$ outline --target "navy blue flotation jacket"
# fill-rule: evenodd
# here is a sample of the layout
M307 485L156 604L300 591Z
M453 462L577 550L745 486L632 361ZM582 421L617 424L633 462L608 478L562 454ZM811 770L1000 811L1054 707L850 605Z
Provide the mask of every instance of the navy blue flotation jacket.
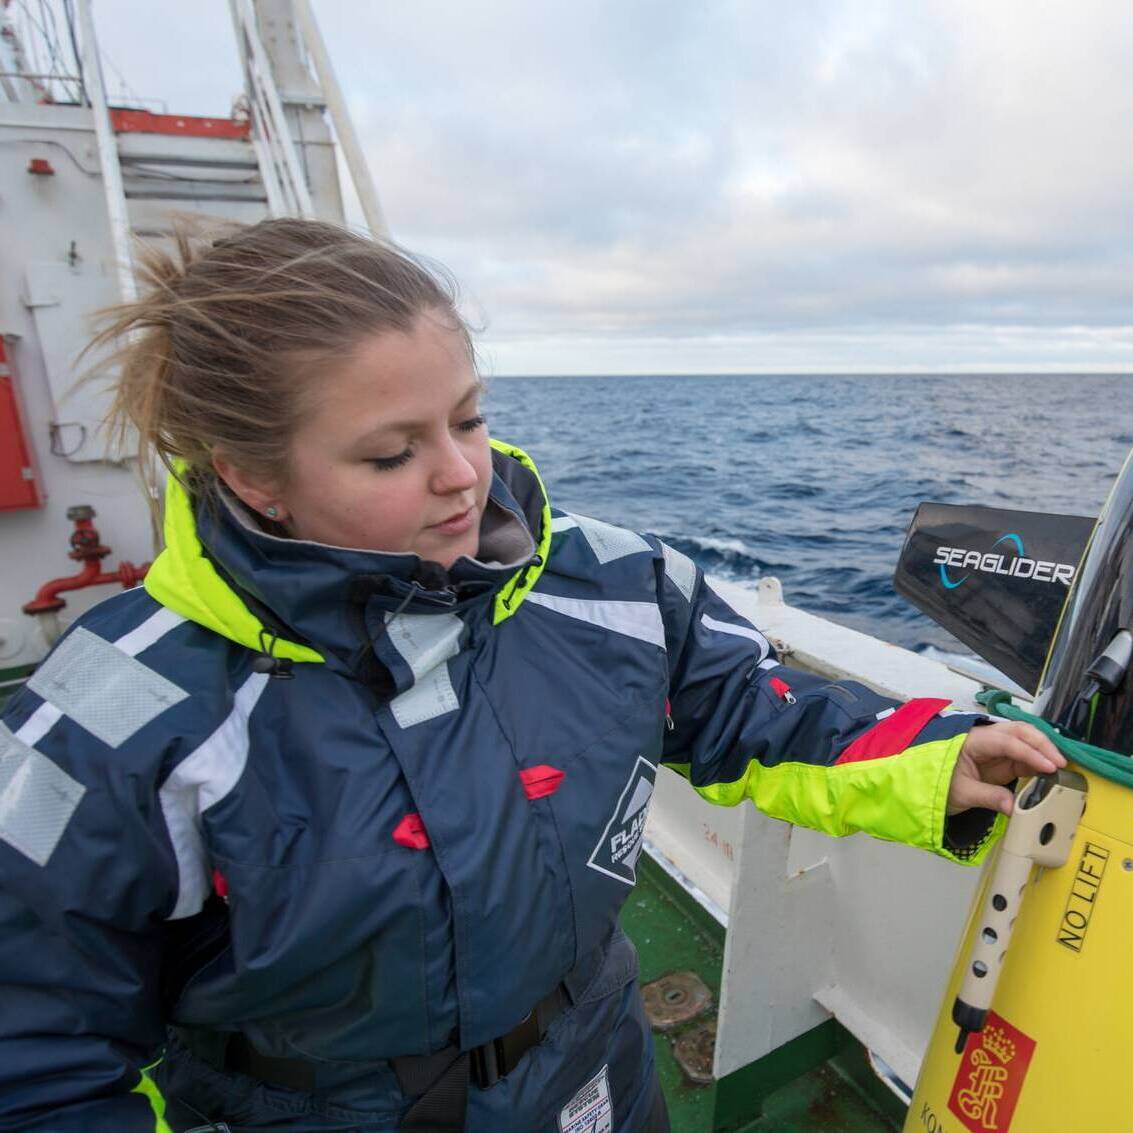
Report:
M654 538L551 509L533 465L522 451L494 442L494 479L479 554L444 571L413 556L341 549L277 537L260 529L236 502L214 492L194 501L176 479L169 482L165 547L143 589L111 597L79 620L11 703L0 727L0 1130L163 1132L180 1102L235 1129L394 1130L411 1103L388 1060L456 1047L467 1050L508 1032L565 979L572 998L538 1045L490 1089L469 1091L468 1130L557 1131L582 1087L599 1080L614 1131L640 1129L649 1101L653 1053L636 988L633 951L615 926L632 886L650 792L662 761L714 803L751 800L774 815L839 834L859 830L977 861L988 839L958 851L945 848L945 794L971 716L941 714L942 701L891 702L852 682L834 683L781 666L764 635L720 597L688 558ZM316 1070L311 1090L292 1091L219 1070L198 1052L228 1031L267 1057L307 1060Z

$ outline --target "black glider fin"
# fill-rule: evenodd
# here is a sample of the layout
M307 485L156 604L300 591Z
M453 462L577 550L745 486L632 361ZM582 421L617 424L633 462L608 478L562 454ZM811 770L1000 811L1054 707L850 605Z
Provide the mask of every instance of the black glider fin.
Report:
M910 526L894 576L895 589L971 649L1027 690L1036 691L1058 620L1096 521L1084 517L925 502L920 505Z

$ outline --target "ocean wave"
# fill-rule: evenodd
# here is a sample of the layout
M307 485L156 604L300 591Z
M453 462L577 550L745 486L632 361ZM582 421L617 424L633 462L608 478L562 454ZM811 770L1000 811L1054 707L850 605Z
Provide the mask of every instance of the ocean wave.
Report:
M676 535L662 535L664 541L690 558L707 573L716 574L731 581L756 581L769 567L769 563L760 557L740 539L723 537Z
M766 499L791 500L813 499L824 495L829 491L825 485L797 482L779 482L766 485L761 489L761 496Z

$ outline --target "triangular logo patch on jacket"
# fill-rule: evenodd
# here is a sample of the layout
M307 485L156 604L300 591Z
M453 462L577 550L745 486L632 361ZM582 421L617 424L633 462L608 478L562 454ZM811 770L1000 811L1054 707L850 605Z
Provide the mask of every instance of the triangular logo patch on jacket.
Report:
M657 767L639 755L602 836L592 852L587 864L590 868L629 885L636 884L635 866L643 844L648 807L654 788Z

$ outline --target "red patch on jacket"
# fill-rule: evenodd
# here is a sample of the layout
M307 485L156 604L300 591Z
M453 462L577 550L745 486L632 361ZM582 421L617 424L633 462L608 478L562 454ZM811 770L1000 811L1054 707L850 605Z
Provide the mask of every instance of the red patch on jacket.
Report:
M526 796L530 801L552 795L559 787L565 777L565 772L550 765L539 765L534 767L522 770L519 773Z
M835 761L835 765L882 758L896 754L906 749L930 720L950 704L950 700L919 698L908 702L870 728L847 746Z
M393 840L400 845L414 849L421 850L429 847L430 842L422 820L419 814L406 814L398 824L393 833Z

